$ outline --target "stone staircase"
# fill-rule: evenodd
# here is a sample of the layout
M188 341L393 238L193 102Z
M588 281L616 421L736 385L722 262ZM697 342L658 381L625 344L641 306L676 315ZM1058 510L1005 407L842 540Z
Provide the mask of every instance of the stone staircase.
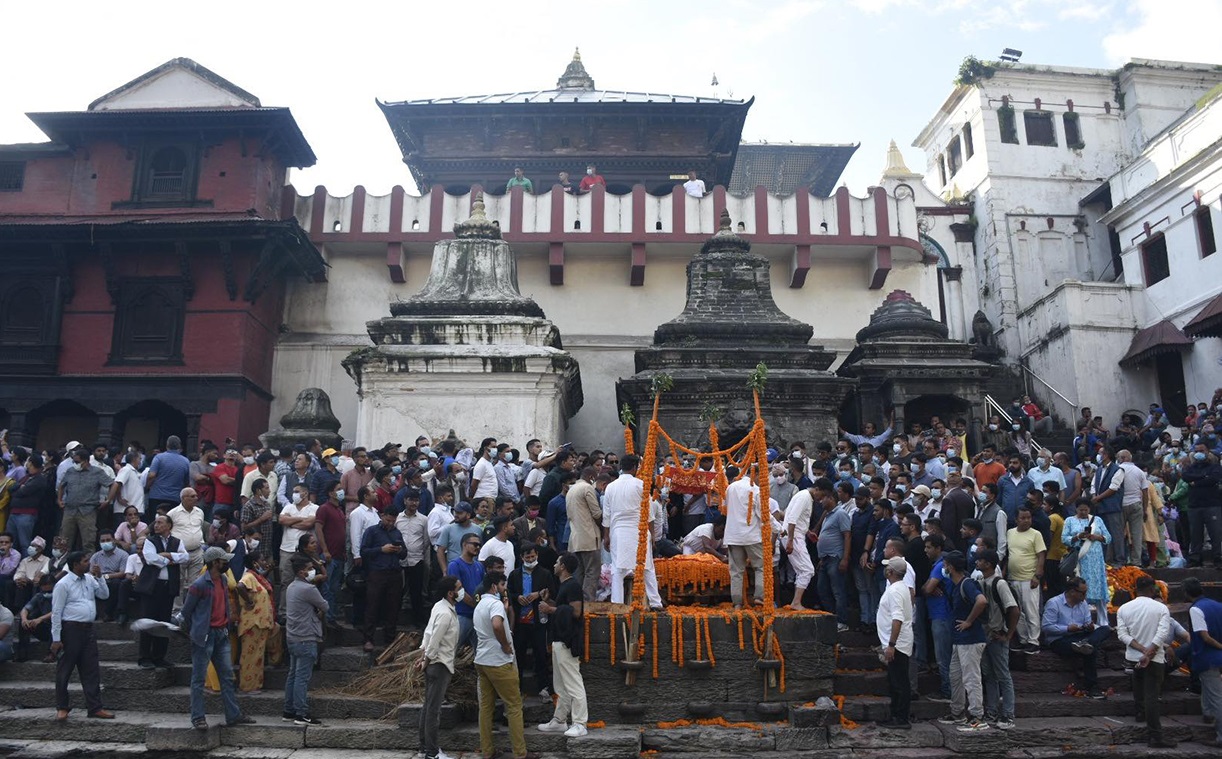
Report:
M1051 653L1011 655L1011 666L1017 692L1015 729L966 734L934 721L948 711L947 705L924 698L912 702L915 723L911 731L887 731L873 724L887 718L886 678L871 647L878 641L853 632L840 634L833 691L844 698L843 714L811 704L793 705L774 720L727 727L690 720L679 726L609 724L580 739L536 732L532 726L551 717L551 703L533 696L524 699L528 748L547 756L601 759L692 757L776 759L857 756L1007 758L1134 756L1217 757L1219 749L1205 745L1215 734L1201 716L1199 696L1188 691L1189 677L1181 672L1169 676L1162 696L1166 736L1181 743L1178 749L1150 752L1145 745L1145 727L1132 719L1135 710L1119 644L1114 639L1100 651L1100 686L1113 692L1105 701L1062 695L1065 686L1079 679L1067 661ZM285 668L268 668L262 694L238 696L245 712L255 718L256 725L223 728L219 696L206 696L211 728L204 734L189 727L189 664L181 663L167 669L143 670L136 665L136 645L130 633L117 625L98 623L104 703L118 715L114 721L86 720L80 684L70 686L74 711L67 724L54 722L54 665L37 659L0 665L0 756L25 757L89 756L104 759L138 753L154 757L242 757L246 759L317 759L360 751L361 759L400 757L417 751L419 704L396 705L325 691L345 685L371 665L358 633L347 626L334 634L314 676L310 702L321 726L301 727L281 721ZM448 704L443 711L442 747L453 756L478 757L479 741L474 717ZM1180 582L1191 573L1210 584L1209 593L1222 596L1222 570L1157 570L1156 575L1168 582L1172 612L1184 624L1188 613ZM186 663L190 651L185 639L172 642L169 660ZM928 671L919 678L923 694L937 692L937 675ZM497 726L497 747L509 747L504 725ZM737 719L731 709L719 717ZM528 675L526 692L534 692Z

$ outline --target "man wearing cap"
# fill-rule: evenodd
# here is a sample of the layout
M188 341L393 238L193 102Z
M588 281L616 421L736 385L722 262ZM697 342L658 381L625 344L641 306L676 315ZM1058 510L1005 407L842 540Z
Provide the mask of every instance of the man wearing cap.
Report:
M968 560L961 552L955 551L943 555L944 566L950 571L952 587L950 595L952 619L952 655L950 671L952 696L950 707L950 714L939 719L939 723L956 726L962 732L986 731L990 726L983 720L983 692L981 676L981 662L986 642L983 621L989 604L976 582L967 575Z
M71 452L74 464L59 481L57 487L58 505L62 512L61 534L67 542L67 547L71 549L79 533L82 550L91 553L96 549L97 523L97 512L108 504L108 495L113 479L99 467L92 465L90 453L84 447L79 447Z
M339 466L341 459L338 451L333 448L326 448L322 453L319 467L310 476L309 485L312 498L317 502L324 498L331 482L339 482L341 477Z
M170 509L178 504L181 490L189 486L190 462L182 453L182 443L178 436L170 435L166 442L166 450L154 456L149 466L145 485L148 493L144 517L145 524L151 524L158 509L163 506Z
M896 729L910 729L910 705L911 691L909 677L909 659L913 652L914 639L912 598L903 581L909 567L904 558L897 556L886 560L883 565L883 571L887 586L881 597L875 619L876 627L887 669L890 704L890 720L880 723L880 727Z
M236 696L229 639L229 624L234 618L230 608L225 567L233 555L218 547L209 547L201 557L207 570L190 584L182 610L182 617L189 630L189 636L192 646L192 670L190 690L190 705L192 726L198 730L207 730L208 726L205 716L204 687L209 663L213 665L218 677L227 726L253 724L254 720L242 714Z

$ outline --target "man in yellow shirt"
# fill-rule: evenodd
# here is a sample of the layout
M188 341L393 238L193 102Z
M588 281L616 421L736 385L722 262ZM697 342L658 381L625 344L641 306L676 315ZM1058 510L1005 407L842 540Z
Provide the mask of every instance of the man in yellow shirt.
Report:
M1019 604L1021 613L1018 629L1020 650L1028 654L1038 653L1041 627L1040 595L1047 549L1040 531L1032 529L1032 511L1030 505L1024 505L1018 510L1016 527L1007 531L1007 568L1006 577Z
M1044 576L1049 598L1062 594L1065 589L1065 578L1060 571L1060 562L1068 552L1061 538L1064 523L1063 508L1059 499L1059 486L1054 482L1047 482L1043 488L1045 495L1043 507L1050 524Z

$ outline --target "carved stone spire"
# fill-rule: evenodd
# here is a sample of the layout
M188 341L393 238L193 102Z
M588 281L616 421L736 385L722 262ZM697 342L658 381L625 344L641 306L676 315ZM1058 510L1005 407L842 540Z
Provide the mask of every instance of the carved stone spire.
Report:
M471 214L468 220L456 223L454 227L455 238L466 239L501 239L501 233L499 227L487 218L482 193L476 196L472 204Z
M565 89L593 90L595 86L594 81L587 72L582 62L579 49L576 48L572 59L557 82L557 88Z

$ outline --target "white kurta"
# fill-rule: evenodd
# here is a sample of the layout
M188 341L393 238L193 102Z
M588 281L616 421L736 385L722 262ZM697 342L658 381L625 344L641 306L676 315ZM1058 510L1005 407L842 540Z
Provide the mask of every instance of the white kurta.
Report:
M814 567L807 547L806 534L809 528L814 506L809 489L801 489L792 497L785 511L784 522L784 537L781 545L788 545L788 527L794 525L794 534L792 544L792 551L789 555L789 562L796 576L795 585L800 588L808 587L814 575Z
M618 479L606 486L602 505L604 522L609 532L613 571L611 599L613 603L623 603L623 581L625 576L635 571L638 545L641 500L643 493L643 482L631 474L621 474ZM651 607L661 607L652 554L652 540L646 539L645 585L648 602Z
M749 478L743 477L730 484L726 491L726 527L723 539L724 545L753 545L762 543L760 520L760 491ZM747 525L748 504L750 500L751 522Z

